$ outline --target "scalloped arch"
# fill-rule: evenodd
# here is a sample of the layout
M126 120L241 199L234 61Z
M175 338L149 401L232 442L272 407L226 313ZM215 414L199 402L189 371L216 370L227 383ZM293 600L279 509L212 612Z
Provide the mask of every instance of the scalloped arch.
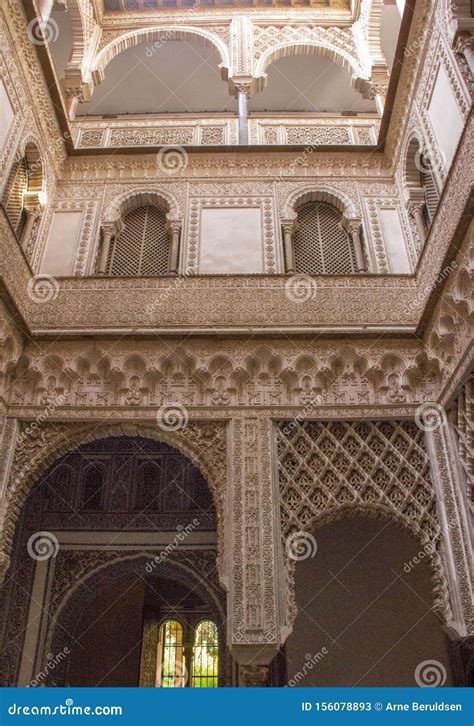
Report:
M338 189L326 184L317 184L306 185L290 193L286 198L282 212L282 217L288 219L295 218L297 208L306 202L311 201L318 201L330 203L337 208L346 219L358 219L361 215L354 202L349 196Z
M230 66L229 51L227 45L217 36L213 33L200 27L164 25L156 27L140 29L125 33L112 41L99 52L92 65L92 77L95 84L100 84L104 79L106 66L118 55L128 49L144 43L158 44L166 42L166 34L172 34L173 39L187 39L199 42L218 51L221 61L219 65L223 80L227 79Z
M165 210L169 219L181 219L182 213L179 204L173 195L160 189L144 188L137 187L126 191L114 198L107 207L102 222L105 223L114 223L122 219L125 214L138 206L151 203L156 204Z
M314 532L317 528L345 518L368 517L376 519L387 518L411 534L419 543L426 553L431 573L432 585L433 609L439 612L447 624L451 621L452 615L450 607L449 592L445 571L440 551L440 537L434 542L427 537L422 528L405 518L394 506L388 507L378 503L370 503L362 501L358 503L349 503L330 507L311 519L306 526L305 532ZM289 628L287 635L291 632L294 620L298 612L295 590L295 579L296 561L285 554L285 548L283 548L287 571L287 601L289 620L288 624ZM294 531L298 531L296 525Z
M261 56L258 61L255 72L256 78L261 79L260 90L265 86L267 77L266 70L269 65L282 58L294 55L302 54L307 55L316 55L328 58L341 67L351 75L352 83L359 77L365 77L363 70L356 59L348 53L331 44L309 41L285 43L268 48Z

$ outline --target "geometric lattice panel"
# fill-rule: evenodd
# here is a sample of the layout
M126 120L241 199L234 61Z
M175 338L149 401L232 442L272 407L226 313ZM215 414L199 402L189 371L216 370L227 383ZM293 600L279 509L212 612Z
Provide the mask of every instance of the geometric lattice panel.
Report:
M435 178L431 160L425 156L421 156L421 165L422 169L421 174L421 181L425 194L425 205L429 223L431 223L436 213L440 198Z
M283 422L279 424L277 433L282 534L286 537L294 531L311 529L315 522L331 517L335 509L354 508L378 510L401 519L425 541L435 542L440 537L435 497L430 476L430 465L424 442L424 433L415 423L387 421L369 422L321 422L307 421L296 425Z
M156 206L146 205L133 210L124 216L122 230L117 236L111 250L107 268L108 274L117 276L126 275L158 276L168 274L169 268L170 243L165 212Z
M314 201L309 201L298 210L297 227L294 238L295 273L314 275L321 274L349 274L357 272L356 263L351 236L341 226L341 213L331 204Z
M23 195L27 188L28 177L27 166L27 159L24 157L13 165L5 190L2 200L2 205L13 229L17 237L20 238L25 216L23 201Z

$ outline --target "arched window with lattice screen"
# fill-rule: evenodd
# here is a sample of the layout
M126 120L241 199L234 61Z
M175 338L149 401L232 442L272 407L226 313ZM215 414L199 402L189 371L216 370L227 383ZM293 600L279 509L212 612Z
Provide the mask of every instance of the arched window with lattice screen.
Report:
M341 213L331 204L324 202L311 201L302 205L298 211L297 227L294 237L294 251L295 273L316 275L323 274L349 274L357 272L355 253L351 236L344 230L341 224Z
M157 206L143 205L129 212L124 216L122 229L115 239L114 243L111 247L107 264L107 274L114 276L134 275L147 276L165 275L169 273L170 253L170 239L165 212Z
M429 227L433 221L440 199L438 188L434 173L433 166L430 157L423 153L420 157L420 169L421 183L424 190L425 202L424 212L427 225Z
M22 233L26 219L26 214L24 206L24 195L27 190L28 182L28 169L26 156L14 163L9 176L2 199L2 205L8 219L17 238L21 238Z

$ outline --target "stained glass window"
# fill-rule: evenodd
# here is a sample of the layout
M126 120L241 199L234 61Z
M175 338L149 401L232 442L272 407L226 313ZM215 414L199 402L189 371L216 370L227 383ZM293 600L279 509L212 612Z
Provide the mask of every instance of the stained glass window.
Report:
M192 662L191 677L191 687L218 687L218 637L216 624L213 621L205 620L198 625L195 631L194 638Z

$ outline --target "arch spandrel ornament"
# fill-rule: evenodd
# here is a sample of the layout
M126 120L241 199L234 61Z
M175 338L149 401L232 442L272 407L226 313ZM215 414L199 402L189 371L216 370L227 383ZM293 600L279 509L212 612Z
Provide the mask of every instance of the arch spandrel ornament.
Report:
M113 437L143 437L164 442L177 449L191 460L206 479L214 500L217 518L219 575L225 584L226 579L225 566L226 562L224 533L226 517L227 483L227 421L200 422L188 420L185 426L177 430L165 430L158 425L142 424L113 424L102 426L80 423L50 423L32 427L31 422L23 422L19 428L4 504L4 517L0 558L0 576L4 576L9 565L9 558L16 526L23 504L35 483L50 465L66 454L91 441Z

